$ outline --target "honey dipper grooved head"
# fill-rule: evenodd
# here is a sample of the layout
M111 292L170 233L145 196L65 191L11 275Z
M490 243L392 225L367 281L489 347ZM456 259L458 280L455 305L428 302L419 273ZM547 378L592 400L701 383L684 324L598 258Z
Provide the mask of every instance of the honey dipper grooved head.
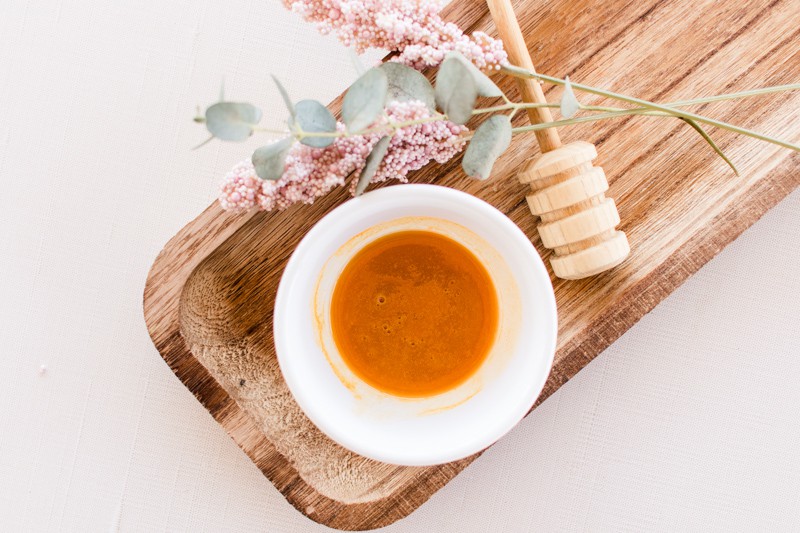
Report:
M552 256L550 261L555 275L563 279L576 280L595 275L619 265L626 258L630 251L629 243L624 232L618 230L613 237L599 244L575 253L562 256Z
M630 250L628 241L624 232L614 230L621 221L613 199L604 197L609 185L602 168L592 166L591 161L598 156L594 145L580 140L544 154L527 165L518 175L519 182L530 184L533 193L526 197L531 212L543 219L538 228L544 245L554 250L551 264L556 275L565 279L578 279L594 275L618 265L626 258Z
M554 176L591 161L597 157L596 147L592 144L584 141L578 141L562 146L555 150L545 153L530 164L518 176L519 182L532 184L536 181Z

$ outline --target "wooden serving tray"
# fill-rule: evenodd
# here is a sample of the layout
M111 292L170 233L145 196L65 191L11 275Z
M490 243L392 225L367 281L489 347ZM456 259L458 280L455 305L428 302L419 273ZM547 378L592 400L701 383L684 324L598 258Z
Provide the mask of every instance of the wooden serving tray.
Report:
M348 198L341 189L310 206L296 206L283 213L228 214L214 203L170 240L153 264L144 293L144 314L153 342L175 373L291 503L315 521L340 529L357 530L386 526L413 511L478 456L431 468L400 467L371 461L344 450L320 433L297 407L281 377L273 349L271 322L275 292L285 263L304 233L332 208ZM559 343L553 371L539 402L545 399L766 211L800 184L800 157L787 150L722 131L711 133L742 171L737 178L688 126L674 119L635 118L562 129L566 141L581 139L596 143L611 184L609 196L615 198L633 253L623 265L605 274L578 282L553 279L560 315ZM540 71L660 102L800 81L800 3L795 0L759 0L720 2L713 0L553 0L546 2L519 0L516 9L530 48ZM436 183L467 191L500 208L528 234L546 260L549 253L541 245L524 199L525 188L514 180L515 170L536 152L534 136L517 136L487 183L464 178L457 159L444 166L431 165L411 177L414 182ZM699 112L796 142L800 140L800 92L701 106ZM485 4L477 0L454 0L445 13L466 30L495 32ZM513 80L495 76L508 95L517 95ZM600 101L583 95L584 104Z

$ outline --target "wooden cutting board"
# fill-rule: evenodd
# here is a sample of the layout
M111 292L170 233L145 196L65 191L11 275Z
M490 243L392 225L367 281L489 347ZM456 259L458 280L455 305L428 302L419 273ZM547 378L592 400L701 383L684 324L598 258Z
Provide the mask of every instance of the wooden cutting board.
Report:
M281 377L273 350L271 323L275 291L286 261L305 232L328 211L348 198L342 189L309 206L296 206L283 213L228 214L214 203L168 242L152 267L144 293L144 315L154 343L174 372L282 493L302 514L335 528L358 530L386 526L413 511L478 456L428 469L400 467L370 461L342 449L319 432L298 409ZM539 401L543 401L761 215L800 184L800 156L774 146L724 132L711 133L742 171L739 178L681 121L641 117L561 129L565 141L583 139L597 144L600 156L596 164L605 167L633 253L618 269L578 282L553 279L559 310L559 340L554 369ZM660 102L800 81L800 3L796 0L751 0L733 3L710 0L553 0L546 2L519 0L515 6L532 55L541 72ZM526 232L546 260L549 253L541 245L524 199L525 189L514 180L515 170L537 151L534 136L517 136L487 183L464 178L457 159L444 166L431 165L411 177L414 182L436 183L467 191L500 208ZM800 141L800 92L702 106L696 111L796 142ZM476 0L454 0L445 15L466 30L495 32L485 4ZM512 99L517 96L514 80L494 76ZM582 96L584 104L600 103L600 99Z

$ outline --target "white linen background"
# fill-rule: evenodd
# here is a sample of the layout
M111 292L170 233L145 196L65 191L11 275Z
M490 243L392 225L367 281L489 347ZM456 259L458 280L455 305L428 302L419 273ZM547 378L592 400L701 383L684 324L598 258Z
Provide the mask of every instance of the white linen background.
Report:
M0 0L0 351L0 529L7 531L230 531L302 532L327 530L294 511L170 371L149 340L142 318L141 297L148 268L165 241L213 200L221 174L258 144L212 144L193 152L188 149L204 138L203 128L191 122L195 105L212 103L224 75L228 97L260 104L270 125L280 126L285 113L268 75L275 72L296 99L310 96L327 102L356 76L349 58L332 38L323 38L274 0L101 1L97 0ZM800 318L800 191L795 192L668 298L501 441L416 512L385 532L430 532L800 530Z

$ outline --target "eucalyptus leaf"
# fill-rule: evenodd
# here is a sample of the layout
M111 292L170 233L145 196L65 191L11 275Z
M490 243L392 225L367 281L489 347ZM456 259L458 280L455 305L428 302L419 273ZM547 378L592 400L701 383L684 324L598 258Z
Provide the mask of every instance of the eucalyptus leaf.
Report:
M355 190L355 195L358 196L362 194L372 180L388 150L389 145L391 138L390 136L384 136L376 143L366 160L365 166L360 175Z
M346 49L349 57L357 74L360 76L364 74L366 69L363 62L360 58L357 52L351 47L347 47Z
M512 134L511 122L507 115L493 115L476 129L463 157L462 167L468 176L481 180L485 180L489 177L493 166L496 160L510 145Z
M422 101L431 111L435 111L436 106L434 90L427 78L418 71L412 68L402 64L394 62L388 62L377 67L386 74L388 81L388 101L403 101L417 100Z
M465 124L471 117L477 95L477 88L472 73L464 63L455 57L451 56L444 60L438 71L435 89L436 102L439 107L447 116L449 120L457 124Z
M262 114L261 110L248 103L221 102L211 105L206 111L205 120L207 128L214 137L227 141L242 141L248 138L253 132L253 127L261 120Z
M287 137L271 144L260 147L254 151L251 158L256 172L259 177L266 180L277 180L283 175L286 157L294 142L293 137Z
M563 118L569 119L573 117L581 107L581 105L575 95L568 76L565 79L564 89L560 104L560 111Z
M479 69L469 60L459 52L452 51L447 54L445 58L453 57L463 63L471 73L477 89L478 95L492 98L505 96L502 91L488 76Z
M295 117L289 121L290 128L294 130L296 125L302 132L307 134L320 133L332 133L336 131L336 119L324 105L315 100L302 100L295 105ZM333 143L334 139L332 136L309 136L301 139L300 142L306 145L317 148L323 148L328 146Z
M291 116L293 120L295 116L295 111L294 106L285 88L278 79L275 75L271 75Z
M354 132L360 131L373 124L383 111L388 93L388 79L384 71L378 68L372 68L356 80L347 91L343 100L342 109L342 119L349 131Z

